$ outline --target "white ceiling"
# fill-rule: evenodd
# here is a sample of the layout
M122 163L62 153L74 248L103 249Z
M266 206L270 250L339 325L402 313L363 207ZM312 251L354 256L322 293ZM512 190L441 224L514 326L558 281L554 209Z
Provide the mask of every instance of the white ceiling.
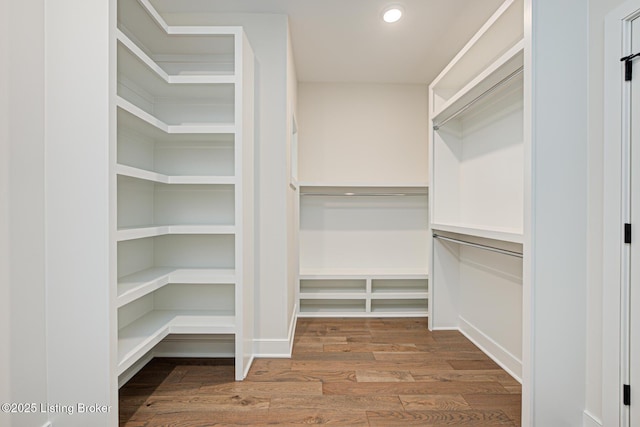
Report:
M288 15L290 24L298 80L302 82L368 82L391 83L430 83L456 53L471 37L504 0L257 0L151 0L155 7L162 13L184 12L189 13L275 13ZM386 24L381 19L381 13L389 4L401 4L405 11L404 19L394 24Z

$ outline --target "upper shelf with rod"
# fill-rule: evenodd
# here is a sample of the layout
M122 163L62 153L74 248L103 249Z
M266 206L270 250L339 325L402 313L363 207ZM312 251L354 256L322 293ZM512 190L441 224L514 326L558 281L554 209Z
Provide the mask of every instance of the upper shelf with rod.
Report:
M442 122L453 115L494 86L523 67L524 59L523 51L524 45L523 0L514 0L504 3L431 84L430 113L434 123Z
M389 196L419 196L428 194L428 186L425 184L384 185L358 184L348 183L332 185L324 183L320 183L300 182L300 194L303 196Z

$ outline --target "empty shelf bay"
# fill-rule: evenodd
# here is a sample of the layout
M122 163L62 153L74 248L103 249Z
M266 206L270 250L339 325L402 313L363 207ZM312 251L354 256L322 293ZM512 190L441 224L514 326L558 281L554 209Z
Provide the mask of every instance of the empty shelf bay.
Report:
M235 334L235 317L224 313L208 311L182 310L153 310L118 331L118 376L122 373L148 352L157 344L169 334Z
M166 285L172 283L189 284L234 284L236 280L235 270L231 269L188 268L173 268L159 267L145 270L120 278L118 282L118 307L125 305Z
M117 106L165 133L170 134L234 134L237 129L234 123L190 123L168 124L153 115L148 113L130 102L120 97L117 97Z

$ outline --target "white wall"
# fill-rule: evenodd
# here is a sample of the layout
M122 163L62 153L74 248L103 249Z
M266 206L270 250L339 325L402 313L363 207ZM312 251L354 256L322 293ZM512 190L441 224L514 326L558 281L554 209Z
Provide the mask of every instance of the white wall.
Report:
M10 153L9 130L9 98L4 96L0 98L0 402L10 402L10 338L11 327L10 322L10 291L9 232L10 228L9 217L9 157ZM9 86L9 78L8 78L10 59L9 43L10 31L9 16L10 4L9 0L1 0L0 5L0 94L7 94ZM0 425L9 425L9 415L0 411Z
M116 405L115 387L110 381L110 359L112 348L110 327L109 211L110 17L110 2L89 2L82 0L60 0L52 7L45 7L45 53L44 98L45 102L44 157L45 167L40 163L40 177L47 187L44 196L46 215L46 249L47 395L49 403ZM115 405L110 414L49 414L54 426L106 426L110 419L115 425L117 410ZM32 112L31 96L20 95ZM29 152L29 164L38 160L37 153ZM31 22L24 27L31 31L42 26Z
M526 404L531 403L533 426L579 426L583 421L586 379L587 291L587 158L588 18L588 3L581 0L538 0L532 2L532 112L531 202L533 211L530 239L525 245L528 256L525 272L532 271L530 287L532 303L531 329L532 333L532 357L530 366L525 362L525 369L530 369L532 392L531 399L525 394Z
M290 316L289 322L292 328L295 314L296 291L298 284L299 262L299 191L285 184L287 196L287 263L288 267L287 272L287 312ZM290 182L292 139L294 123L293 118L297 116L297 78L290 32L288 29L287 50L287 151L286 155L287 161L287 183Z
M603 379L602 364L603 347L602 312L603 272L603 181L604 135L603 130L604 104L604 18L611 11L626 1L624 0L589 0L589 108L588 163L589 171L587 179L588 183L588 233L587 308L587 315L586 406L586 417L600 424L603 417L602 383Z
M43 1L26 2L18 0L11 0L9 6L8 37L8 86L5 98L9 106L7 119L8 125L1 127L8 133L9 145L8 157L2 156L8 163L8 167L1 170L8 171L9 187L8 213L9 225L8 235L10 247L10 258L8 271L10 287L10 341L4 344L10 349L10 374L8 381L11 386L9 402L29 402L42 403L47 401L47 387L45 305L45 235L44 196L45 185L44 170L44 39L44 14L45 6ZM41 426L47 419L47 414L16 414L11 417L11 426Z
M329 83L301 83L298 87L298 99L300 139L300 181L309 182L340 183L397 184L409 183L424 184L428 182L427 107L428 93L426 85Z
M288 175L286 150L289 131L287 78L288 26L287 16L274 14L168 14L163 17L171 25L189 24L194 25L242 25L255 53L257 82L256 97L256 192L258 199L256 206L257 226L256 244L258 248L256 272L257 276L256 291L255 335L257 346L256 355L286 355L289 350L288 328L292 313L288 303L288 288L290 284L287 276L289 267L287 235L288 227L287 197Z

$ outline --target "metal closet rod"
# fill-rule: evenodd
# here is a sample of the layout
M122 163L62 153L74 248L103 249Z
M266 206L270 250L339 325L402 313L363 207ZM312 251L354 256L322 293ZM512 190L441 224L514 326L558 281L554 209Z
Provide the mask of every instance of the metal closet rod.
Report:
M487 245L480 244L474 243L459 239L442 236L435 233L433 235L434 238L451 242L468 246L490 251L495 252L502 254L519 258L523 258L523 254L518 252L503 249Z
M476 103L482 99L489 95L501 87L505 85L514 78L523 72L524 67L522 66L491 87L468 103L459 109L450 116L438 124L434 124L433 129L437 131L440 127L445 125L448 122L464 112L471 107Z
M375 197L384 196L426 196L428 193L366 193L354 192L332 193L325 193L307 192L305 193L301 193L301 196L359 196L357 197L364 196L377 196Z

